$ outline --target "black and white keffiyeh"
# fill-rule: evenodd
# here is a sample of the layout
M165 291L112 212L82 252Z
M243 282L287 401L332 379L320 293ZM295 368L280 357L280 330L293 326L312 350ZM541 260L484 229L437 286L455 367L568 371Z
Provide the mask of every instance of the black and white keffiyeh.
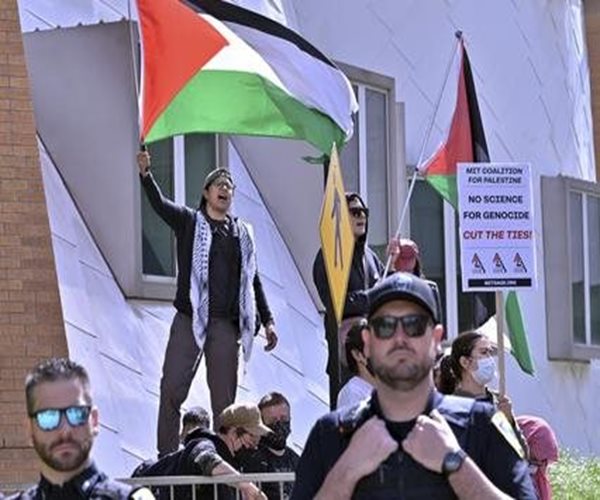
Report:
M202 351L206 338L209 315L209 254L212 241L212 234L210 225L202 213L197 211L193 246L190 282L190 299L192 306L192 326L195 339L198 347ZM255 245L252 228L249 224L235 218L232 223L237 225L239 237L241 261L241 269L239 295L239 323L240 337L245 361L249 360L251 354L256 322L256 306L253 282L257 271Z

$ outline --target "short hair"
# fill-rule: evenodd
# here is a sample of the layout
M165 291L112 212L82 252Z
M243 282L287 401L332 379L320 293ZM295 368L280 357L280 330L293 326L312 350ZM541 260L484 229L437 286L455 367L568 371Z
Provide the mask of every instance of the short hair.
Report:
M182 419L182 426L192 426L201 428L206 429L210 428L210 416L207 410L202 407L198 406L190 409L185 413Z
M265 408L279 405L284 404L289 408L291 408L289 401L281 393L277 392L270 392L263 396L258 403L258 407L261 412Z
M43 361L36 365L32 369L27 375L25 381L25 389L28 414L32 414L34 410L33 390L39 385L43 383L61 380L79 380L84 390L84 396L88 404L92 403L89 377L87 372L83 366L67 358L51 358Z
M350 372L354 375L358 375L358 365L356 360L352 354L353 349L363 353L364 351L364 343L362 337L362 330L368 327L368 323L366 319L362 318L354 324L352 326L349 330L344 344L345 354L347 365Z

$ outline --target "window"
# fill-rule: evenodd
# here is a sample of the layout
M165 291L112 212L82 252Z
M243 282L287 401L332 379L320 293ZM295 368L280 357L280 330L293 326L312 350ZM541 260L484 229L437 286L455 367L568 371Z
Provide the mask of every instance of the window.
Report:
M393 87L393 80L377 75L371 75L373 82L354 82L353 86L359 105L360 110L355 117L354 135L341 151L340 159L345 190L358 192L370 209L369 226L369 245L384 259L390 232L389 221L390 194L389 190L390 154L389 149L390 125L390 116L389 103L393 101L391 94ZM344 66L344 71L351 79L356 70L348 69ZM368 76L368 72L361 72L362 77Z
M561 177L542 177L542 197L545 281L546 307L549 359L585 361L600 357L600 186L594 183Z
M190 207L198 207L204 179L208 172L216 167L217 151L217 137L213 134L191 134L157 142L149 145L148 149L152 159L152 173L164 195L178 204L184 204ZM158 277L174 278L176 274L176 254L174 234L168 225L162 221L149 204L146 195L141 195L142 219L142 269L145 277L151 279Z

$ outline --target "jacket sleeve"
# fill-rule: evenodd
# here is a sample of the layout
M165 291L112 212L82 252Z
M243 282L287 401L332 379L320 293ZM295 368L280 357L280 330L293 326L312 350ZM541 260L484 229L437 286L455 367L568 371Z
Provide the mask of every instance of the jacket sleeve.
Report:
M491 413L478 412L474 414L474 421L479 429L484 427L485 431L478 430L478 434L487 434L487 439L484 438L484 454L483 463L478 464L486 476L500 489L505 493L518 500L533 500L537 498L528 468L527 461L520 458L515 450L491 422ZM481 405L477 402L474 408Z
M313 263L313 281L320 297L321 301L327 310L331 309L330 302L331 304L330 293L326 274L322 250L319 250Z
M261 324L265 326L270 322L273 321L273 317L269 307L267 301L258 272L255 275L253 282L253 286L255 294L257 310L259 315Z
M149 201L154 210L173 230L177 231L183 228L186 218L187 208L176 204L163 195L158 185L154 179L151 172L144 177L139 176Z
M316 495L325 479L327 472L327 468L324 462L323 457L332 449L327 442L323 440L321 425L318 421L310 432L296 469L296 477L292 492L291 500L311 500Z
M328 283L322 251L320 249L315 258L313 265L313 281L317 289L319 296L327 311L333 313L333 307L330 295L330 289ZM355 291L347 293L344 308L343 317L357 316L361 316L365 315L368 309L368 302L366 294L364 290L355 290Z

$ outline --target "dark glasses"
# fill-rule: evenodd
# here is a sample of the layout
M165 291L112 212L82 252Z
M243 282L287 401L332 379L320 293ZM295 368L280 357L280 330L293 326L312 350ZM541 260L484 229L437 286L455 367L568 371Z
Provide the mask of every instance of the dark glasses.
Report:
M350 209L349 207L349 212L353 217L357 218L364 214L365 217L368 217L369 213L369 209L364 207L351 207Z
M40 410L29 416L35 420L38 426L43 431L52 431L57 429L60 425L62 415L65 415L66 419L70 426L75 427L84 425L88 420L92 406L83 405L85 406L71 406L66 408L56 409L46 409Z
M403 316L398 316L386 315L370 319L370 326L376 337L380 339L390 339L395 335L399 323L405 335L412 338L423 336L431 320L428 315L420 314L411 314Z

